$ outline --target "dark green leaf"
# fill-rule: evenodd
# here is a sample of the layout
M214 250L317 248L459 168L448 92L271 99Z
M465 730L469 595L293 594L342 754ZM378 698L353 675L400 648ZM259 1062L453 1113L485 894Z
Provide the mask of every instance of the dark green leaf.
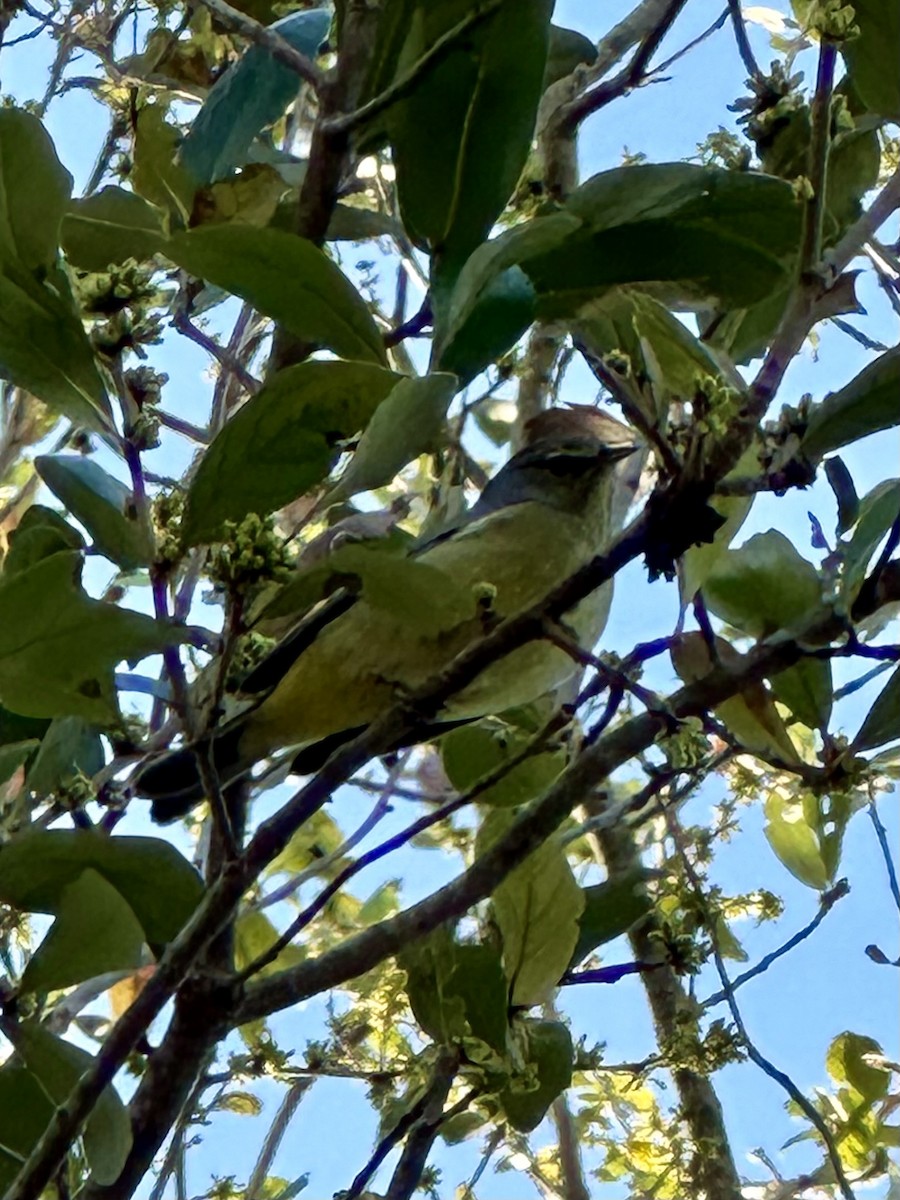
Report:
M572 969L596 948L626 933L652 909L653 903L645 885L650 872L642 868L621 877L584 888L584 908L579 921L580 934L567 969Z
M552 1103L571 1083L574 1052L570 1033L565 1025L557 1021L540 1021L524 1020L521 1027L524 1043L524 1057L527 1068L518 1081L514 1080L500 1095L501 1106L513 1127L522 1132L529 1132L538 1126Z
M54 720L41 742L40 749L29 769L27 777L28 790L40 796L52 794L63 783L79 772L89 777L97 773L103 766L105 760L101 741L95 729L77 717L62 717Z
M19 265L10 262L0 276L0 374L10 382L25 389L77 424L92 429L109 430L111 409L97 368L92 349L67 291L50 287L34 278Z
M62 891L54 923L27 965L20 984L21 993L46 992L72 985L108 972L135 968L141 965L144 932L133 911L117 890L101 875L89 868Z
M30 718L8 710L0 705L0 746L30 740L38 741L45 735L51 724L50 720Z
M822 584L816 568L802 557L784 535L774 529L753 537L737 550L730 549L720 556L707 577L703 590L708 606L717 615L754 638L762 638L780 630L808 623L821 604Z
M812 729L826 729L830 719L833 701L833 690L831 664L826 660L805 658L792 667L774 677L772 681L772 689L776 699L787 707L797 719Z
M381 487L391 482L399 471L416 457L437 448L449 405L456 391L458 381L453 374L433 373L421 377L401 379L376 409L364 431L351 460L332 492L332 498L344 498Z
M856 523L859 513L859 499L850 473L842 459L838 455L825 460L824 466L826 477L834 493L838 508L837 532L842 535Z
M488 719L450 732L441 739L440 746L443 765L450 781L459 792L466 792L477 782L523 751L533 739L529 734L499 719ZM493 807L509 807L523 804L540 795L554 782L566 765L566 752L563 748L549 752L536 752L508 771L502 779L476 797L478 802Z
M262 45L252 45L233 66L220 77L210 91L182 144L179 157L182 165L200 185L226 178L232 170L246 162L251 143L264 128L279 119L297 95L301 80L291 68L276 60ZM293 12L274 22L270 28L308 58L315 57L331 23L331 11L321 8Z
M527 276L517 265L503 271L479 293L473 306L450 332L438 358L441 368L455 373L462 384L466 384L489 365L508 352L534 321L536 310L536 293Z
M900 72L896 69L900 57L900 3L896 0L854 0L853 8L855 22L860 30L860 37L841 43L841 47L852 83L868 110L894 122L900 121Z
M856 752L866 750L900 738L900 666L892 675L882 691L876 699L852 745L851 749Z
M55 1107L36 1076L18 1063L7 1061L0 1070L0 1187L4 1194L22 1167L53 1117Z
M504 969L510 984L512 1004L528 1007L544 1002L558 984L568 966L580 935L579 922L585 902L584 892L577 884L561 843L554 838L546 842L498 885L492 895L494 916L502 936ZM493 809L479 831L477 849L480 854L509 826L513 815L507 810Z
M829 886L831 878L824 861L818 836L814 828L810 825L801 800L788 797L773 789L769 794L765 806L766 820L765 834L774 852L786 868L801 882L818 891L822 891Z
M386 236L396 236L403 232L399 222L386 213L359 206L343 203L335 206L330 219L325 241L344 241L362 242Z
M73 201L63 219L61 229L62 245L70 264L87 271L102 272L111 264L120 264L130 258L140 261L148 260L160 249L165 237L162 212L142 197L119 187L109 186L89 197Z
M6 705L28 716L80 716L104 725L116 715L112 668L124 659L135 660L156 652L185 636L178 628L161 624L142 614L89 598L79 585L83 561L78 552L59 552L0 582L0 695Z
M858 522L848 543L841 545L844 562L844 594L850 602L854 599L864 579L871 559L880 543L900 514L900 479L883 480L865 496L859 506Z
M488 233L513 192L529 152L546 60L551 4L548 0L500 0L495 12L482 21L429 71L413 92L390 111L387 118L403 221L414 241L440 255L444 269L451 278ZM437 5L420 5L405 33L406 39L397 61L397 75L406 73L437 40L472 10L467 2Z
M882 1099L888 1094L890 1083L890 1069L882 1069L869 1065L863 1056L871 1055L883 1058L884 1052L880 1044L872 1038L845 1030L830 1043L826 1059L826 1067L831 1078L839 1083L847 1083L869 1104Z
M386 361L382 337L362 297L337 266L312 242L275 229L236 225L205 226L175 235L166 244L164 254L193 275L243 298L302 340L326 347L345 358L380 364Z
M0 271L11 261L31 273L52 266L58 254L59 225L71 191L72 178L58 160L53 144L40 121L31 114L18 108L0 108Z
M88 830L34 830L15 836L0 851L0 898L22 911L58 914L65 890L89 868L103 876L124 898L137 917L151 946L161 946L175 937L202 898L203 886L198 873L175 848L160 839L139 837L111 837Z
M19 1024L17 1032L16 1049L57 1107L64 1104L84 1073L94 1066L95 1059L83 1050L53 1035L37 1022L30 1021ZM87 1122L84 1134L84 1147L94 1180L101 1186L111 1186L118 1178L132 1145L131 1123L127 1111L113 1088L109 1085L101 1094Z
M471 1035L485 1042L500 1054L505 1053L507 1036L507 985L498 953L488 946L455 943L447 929L442 929L401 956L400 964L407 973L407 993L416 1019L431 1039L445 1044L453 1038Z
M81 550L86 545L81 533L68 524L60 514L42 505L33 504L26 510L10 538L10 547L3 561L3 575L9 577L34 565L42 559L63 550Z
M593 64L597 57L597 49L594 43L582 33L562 26L551 24L547 58L542 88L545 89L555 82L574 71L576 67L582 64Z
M829 395L812 410L802 445L803 453L815 460L827 453L866 436L900 423L900 405L896 402L900 391L900 348L893 348L876 359L842 389Z
M373 412L399 380L396 375L373 364L328 361L302 363L279 373L230 420L205 453L189 490L183 534L189 545L217 537L225 520L239 521L251 512L266 515L322 482L341 454L341 442L365 428Z
M59 454L39 456L35 460L35 466L42 479L71 513L90 533L96 549L125 570L148 565L153 560L154 544L152 529L148 520L137 511L130 489L105 471L92 459L80 455Z

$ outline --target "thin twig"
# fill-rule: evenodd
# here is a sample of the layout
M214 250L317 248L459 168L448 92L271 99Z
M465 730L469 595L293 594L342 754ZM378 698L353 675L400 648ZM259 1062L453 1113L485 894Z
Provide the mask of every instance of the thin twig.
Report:
M890 889L896 906L900 909L900 887L886 830L880 818L874 798L871 798L868 807L868 812L877 836L888 875Z
M730 982L732 994L750 980L764 973L777 961L809 937L818 927L837 902L850 893L850 886L843 878L821 896L818 910L814 918L802 929L790 938L780 948L762 957L756 965ZM717 1005L728 999L727 993L721 989L703 1001L701 1005L704 1009Z
M235 376L250 395L255 395L262 385L260 381L250 374L236 356L205 333L191 321L187 313L180 308L173 317L171 324L178 332L192 340L214 358L221 368L225 369Z
M831 141L831 111L834 77L837 60L837 49L835 43L823 37L820 43L816 85L811 108L811 131L807 172L811 193L805 206L803 239L799 267L801 279L816 269L820 263L826 201L828 161Z
M728 0L728 10L734 31L735 39L741 59L752 80L758 80L762 78L762 74L751 47L742 13L740 0Z
M296 1080L291 1084L283 1098L266 1136L246 1186L245 1195L251 1200L263 1195L263 1186L269 1174L275 1157L290 1123L305 1094L313 1086L314 1078L305 1077Z

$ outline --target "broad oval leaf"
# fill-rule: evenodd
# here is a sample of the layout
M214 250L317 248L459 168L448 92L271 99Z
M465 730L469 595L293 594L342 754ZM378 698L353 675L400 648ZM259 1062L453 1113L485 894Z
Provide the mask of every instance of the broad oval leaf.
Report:
M773 789L765 804L766 825L764 832L774 852L786 868L802 883L820 892L829 886L831 877L824 860L817 832L810 824L800 800L785 796Z
M205 226L175 235L165 245L164 254L190 273L244 299L299 338L332 350L341 357L379 364L386 363L383 339L362 297L336 265L311 241L277 230L236 224L224 226Z
M28 770L26 782L29 791L39 796L47 796L78 773L91 777L103 767L105 760L102 743L96 730L78 717L62 717L54 720L41 741L39 750Z
M384 486L392 481L399 471L416 457L436 449L448 408L457 388L457 376L445 373L432 373L421 377L401 379L376 409L362 435L350 462L333 490L333 497L347 497Z
M403 219L412 239L438 256L451 279L474 248L484 239L511 196L529 153L545 69L551 0L500 0L498 5L427 72L411 94L388 112L387 122ZM397 77L405 75L432 45L470 11L466 4L422 4L413 12L397 62Z
M9 549L3 560L3 576L9 577L36 564L40 560L62 550L82 550L85 546L84 537L56 511L39 504L32 504L25 512L10 537Z
M804 453L814 461L827 453L875 432L900 424L900 404L897 399L900 394L900 347L895 347L882 355L870 364L842 389L829 395L812 410L801 445Z
M883 480L860 501L857 523L848 542L840 545L844 565L843 586L844 594L850 603L854 600L865 578L870 561L878 546L900 514L900 479Z
M846 62L850 78L857 92L869 110L893 122L900 122L900 72L896 69L900 57L900 4L895 0L853 0L854 23L859 27L859 37L841 42L841 51Z
M200 185L226 178L232 170L247 161L247 154L254 139L264 128L277 120L296 97L302 81L290 67L279 61L262 45L252 45L233 66L218 79L210 91L181 146L179 157L182 165ZM268 27L306 57L314 57L327 33L332 19L331 10L321 8L289 13Z
M131 258L141 261L149 259L160 249L165 237L162 212L138 194L113 186L106 186L93 196L72 201L62 221L61 234L63 248L70 263L82 270L104 272L110 264L120 264Z
M44 992L67 987L107 972L137 968L141 963L145 933L135 914L119 892L96 870L89 868L62 890L53 925L30 959L22 977L20 988L23 993Z
M154 546L152 529L148 520L137 511L130 489L105 471L93 459L78 455L57 454L36 457L35 465L40 476L71 513L91 534L96 549L125 570L147 565L153 560Z
M15 1045L18 1053L57 1107L64 1105L83 1074L94 1066L94 1058L82 1049L55 1036L34 1020L18 1025ZM131 1123L127 1111L111 1084L101 1094L87 1122L84 1133L84 1149L94 1178L100 1186L111 1186L120 1174L132 1145Z
M441 759L449 780L459 792L465 792L525 750L532 739L531 735L499 719L488 719L450 732L440 740ZM506 808L524 804L545 792L558 777L566 765L566 751L560 750L536 752L514 766L497 782L477 795L477 802L491 807Z
M792 544L782 533L774 529L753 537L737 549L729 549L718 558L707 577L703 591L708 606L715 614L754 638L762 638L780 630L808 623L819 608L822 596L822 582L814 566L801 556Z
M538 1126L552 1103L571 1084L574 1050L568 1028L562 1022L542 1020L538 1021L525 1020L518 1029L522 1037L525 1063L531 1068L517 1088L515 1079L500 1095L501 1105L512 1126L522 1132L529 1132ZM537 1077L537 1088L533 1081L534 1073Z
M140 922L149 944L158 947L174 939L203 896L203 884L197 872L175 848L161 839L140 837L111 837L89 830L34 830L15 836L0 851L0 899L25 912L59 913L66 890L88 869L98 872L123 897Z
M71 192L72 178L59 161L51 139L37 117L20 109L3 107L0 111L0 268L11 261L32 272L53 266L58 252L60 222Z
M92 600L81 587L82 555L71 551L60 551L0 582L0 697L7 706L27 716L80 716L104 726L117 716L113 684L113 668L124 659L137 660L185 638L183 630L113 604Z
M845 1030L830 1043L826 1059L826 1067L831 1078L837 1082L849 1084L863 1100L872 1103L885 1097L890 1089L890 1067L878 1068L866 1062L864 1057L870 1055L884 1059L884 1051L881 1045L872 1038Z
M579 921L579 938L568 966L570 971L596 948L626 933L653 909L653 900L648 891L646 884L652 873L645 868L638 868L621 876L584 888L584 908Z
M357 362L306 362L281 371L227 423L202 458L188 493L183 535L189 545L219 536L225 521L239 521L249 513L269 514L321 482L338 460L342 441L364 429L376 408L398 382L398 376L378 366Z

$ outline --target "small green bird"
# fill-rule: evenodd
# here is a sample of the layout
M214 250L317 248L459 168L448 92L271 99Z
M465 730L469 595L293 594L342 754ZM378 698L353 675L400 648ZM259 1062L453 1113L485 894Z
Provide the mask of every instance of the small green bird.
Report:
M447 576L447 592L464 600L450 620L411 622L362 595L326 602L323 621L306 622L278 645L244 683L242 692L263 694L258 703L210 734L205 744L180 748L146 765L134 780L135 791L154 800L152 815L158 821L174 820L204 797L196 754L212 752L212 763L223 785L237 779L277 748L291 746L303 751L295 765L300 774L317 768L338 745L355 735L391 704L399 687L412 690L434 676L485 631L486 618L503 620L533 605L603 549L610 539L617 464L637 448L630 428L593 408L581 406L544 412L527 424L525 445L486 486L480 498L460 524L413 551L414 560ZM534 641L492 664L446 703L437 716L437 727L472 720L531 702L567 682L578 668L570 655L547 641ZM566 622L583 648L590 650L606 625L612 586L607 583L567 614Z

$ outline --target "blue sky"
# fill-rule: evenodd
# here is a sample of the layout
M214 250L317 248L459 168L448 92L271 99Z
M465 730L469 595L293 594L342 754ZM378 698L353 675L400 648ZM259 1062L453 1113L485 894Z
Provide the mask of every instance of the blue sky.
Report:
M890 1058L900 1057L896 1026L896 978L892 969L872 963L862 951L873 941L893 957L897 952L897 924L874 831L862 813L848 827L841 872L851 879L852 893L833 910L815 936L738 994L745 1021L757 1045L805 1091L828 1084L823 1060L831 1038L846 1028L878 1038ZM734 126L725 106L741 94L744 72L727 26L672 67L669 82L652 85L613 105L585 125L581 143L582 177L617 164L625 147L658 162L688 156L715 125ZM310 1196L323 1197L348 1183L369 1152L375 1127L361 1084L322 1079L304 1101L274 1168L288 1179L311 1170ZM757 928L745 921L737 930L753 963L814 916L818 897L788 874L767 846L759 809L744 809L742 835L719 852L711 878L731 893L766 886L786 899L784 919ZM767 1173L745 1155L760 1144L786 1175L796 1175L819 1161L809 1143L782 1154L779 1147L802 1127L783 1112L784 1093L750 1064L722 1070L715 1078L740 1170L760 1180ZM637 1060L653 1050L654 1040L640 983L628 979L613 987L569 989L564 998L576 1032L607 1042L610 1061ZM633 564L617 581L617 598L603 643L623 647L671 632L678 604L672 586L646 584L642 566ZM806 391L816 399L840 386L874 356L831 326L824 328L815 354L806 346L788 373L778 403L794 403ZM105 114L85 91L72 91L51 106L45 122L80 191L105 133ZM810 545L808 510L816 514L828 534L834 528L835 504L828 486L820 482L806 492L758 499L738 540L774 526L785 531L812 562L821 556ZM262 1134L248 1119L222 1113L196 1153L191 1176L192 1192L203 1191L211 1174L246 1175ZM182 416L203 422L209 395L205 355L188 341L170 334L151 360L171 375L164 403ZM43 92L49 50L40 38L0 54L1 90L24 100ZM848 449L843 455L861 494L899 469L900 444L895 430ZM598 38L632 8L632 3L559 0L554 19ZM447 855L414 850L410 855L403 900L415 900L455 871ZM693 0L662 49L666 56L696 36L720 14L719 1ZM320 1030L321 1000L274 1021L282 1045L300 1047ZM874 286L864 280L859 292L871 315L859 323L871 337L896 342L896 319ZM439 1148L435 1161L445 1168L443 1195L472 1173L480 1155L477 1141L449 1152ZM480 1200L513 1200L533 1193L516 1172L495 1176L489 1169L478 1188ZM154 467L178 475L190 461L190 446L169 437ZM334 814L348 830L360 821L366 800L350 791L334 805ZM590 402L596 391L588 372L575 366L567 381L567 398ZM852 732L878 688L877 684L845 701L842 715ZM714 780L692 804L686 817L704 821L725 785ZM363 896L398 870L388 862L371 869L357 884ZM881 812L895 847L899 830L895 796L882 799ZM751 39L763 66L772 58L764 31L751 26ZM659 666L650 682L663 690L676 684L670 668ZM696 986L701 997L718 986L706 970ZM263 1086L267 1117L275 1110L276 1088ZM628 947L610 946L607 961L625 960ZM83 60L73 73L87 74L92 64ZM379 839L392 831L391 822L378 828ZM406 823L401 806L392 825ZM617 1200L616 1188L601 1192ZM787 12L784 1L770 6Z

